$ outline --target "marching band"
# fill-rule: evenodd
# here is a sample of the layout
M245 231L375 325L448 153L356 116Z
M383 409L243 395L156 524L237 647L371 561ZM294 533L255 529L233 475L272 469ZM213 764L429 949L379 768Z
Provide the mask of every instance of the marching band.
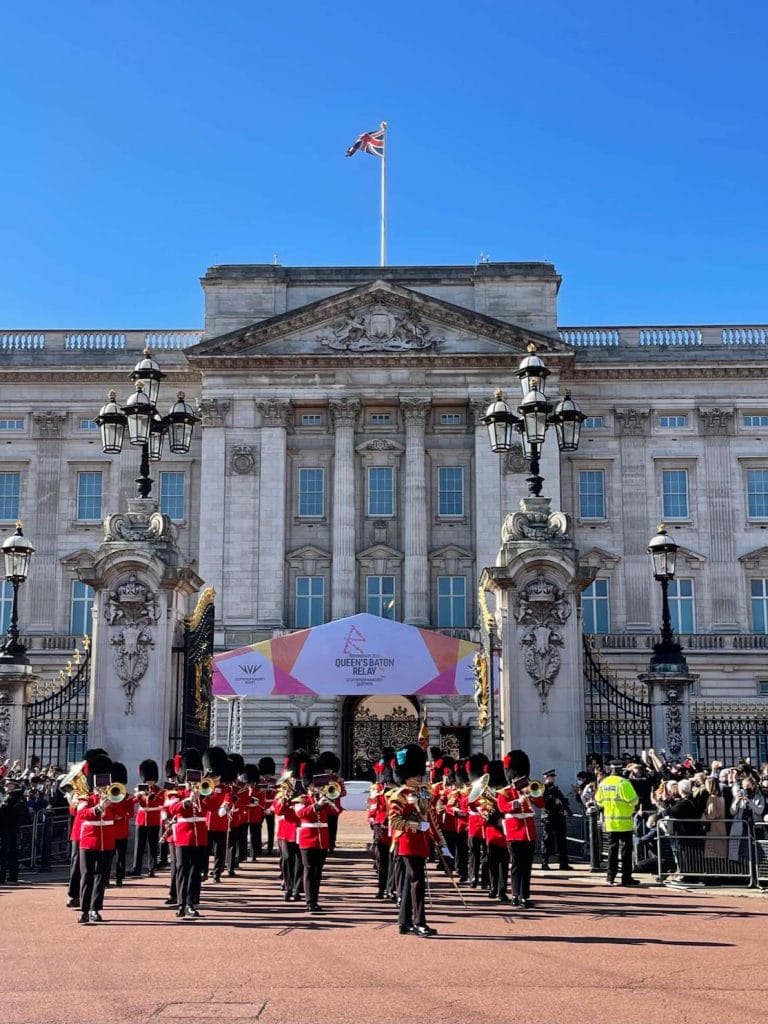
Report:
M147 758L139 766L140 782L132 795L127 792L127 769L96 748L62 780L72 815L72 854L67 905L80 909L79 923L99 923L113 862L117 887L125 876L130 823L134 819L136 831L132 876L141 876L146 855L149 878L167 861L171 870L167 904L182 921L198 919L203 882L236 876L240 864L255 860L263 853L262 826L267 823L267 853L278 847L281 888L286 902L303 900L309 915L321 914L320 893L327 856L334 850L345 788L338 757L329 750L313 758L300 749L286 759L279 778L272 758L262 758L258 764L245 764L243 758L212 745L204 753L188 748L166 764L166 779L161 787L157 762ZM531 873L536 837L535 811L544 805L544 784L530 778L530 761L523 750L511 750L502 761L489 761L480 753L458 761L436 749L413 743L398 749L386 748L376 763L367 805L376 880L375 899L397 903L399 934L429 937L437 933L427 922L428 864L433 858L466 907L459 885L486 889L490 900L525 908L531 906Z

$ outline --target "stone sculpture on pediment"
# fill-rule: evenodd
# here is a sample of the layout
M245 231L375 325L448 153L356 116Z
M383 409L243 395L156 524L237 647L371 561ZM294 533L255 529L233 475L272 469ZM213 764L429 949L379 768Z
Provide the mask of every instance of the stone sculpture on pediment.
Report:
M425 350L437 347L441 339L431 333L429 327L414 309L399 315L384 305L377 305L364 312L355 312L331 324L329 328L318 336L319 343L333 350L351 352L396 352Z

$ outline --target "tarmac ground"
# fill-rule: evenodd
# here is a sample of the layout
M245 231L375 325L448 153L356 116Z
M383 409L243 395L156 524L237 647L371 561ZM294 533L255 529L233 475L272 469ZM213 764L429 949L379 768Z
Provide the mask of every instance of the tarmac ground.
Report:
M168 872L107 889L102 924L77 925L77 911L68 909L61 875L27 875L18 887L0 887L0 1020L5 1024L177 1024L184 1022L287 1024L387 1024L410 1020L425 1024L596 1024L729 1024L756 1024L765 1020L768 991L768 896L754 891L711 888L684 890L657 886L646 875L638 888L611 887L581 865L571 872L534 872L532 909L522 910L491 902L484 892L462 887L466 910L446 878L432 866L428 920L440 933L431 939L398 935L394 905L375 900L375 880L364 844L367 835L362 813L343 816L339 850L327 863L321 898L325 913L311 917L301 904L284 902L274 856L241 866L237 877L204 884L199 921L178 920L166 906Z

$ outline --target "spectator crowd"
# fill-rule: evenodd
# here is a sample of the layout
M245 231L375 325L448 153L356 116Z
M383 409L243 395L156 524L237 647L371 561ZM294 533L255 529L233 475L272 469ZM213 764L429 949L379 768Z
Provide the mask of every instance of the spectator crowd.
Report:
M22 852L39 862L39 870L46 870L49 864L54 818L59 818L64 830L68 824L68 804L65 794L60 787L62 768L52 765L43 768L38 758L33 757L25 768L20 761L5 760L0 766L0 884L17 884L19 879L19 860ZM31 826L36 819L44 826L38 830L38 850L28 849L32 831Z

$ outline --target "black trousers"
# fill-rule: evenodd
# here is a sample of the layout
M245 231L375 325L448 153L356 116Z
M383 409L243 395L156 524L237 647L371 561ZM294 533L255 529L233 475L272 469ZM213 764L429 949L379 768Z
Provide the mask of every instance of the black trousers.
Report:
M336 847L338 830L339 816L338 814L332 814L328 820L329 837L330 851L333 852Z
M292 893L296 898L303 882L302 861L299 845L294 842L283 841L281 849L281 866L284 885L286 893Z
M484 888L488 886L487 850L484 837L472 837L469 846L469 876L472 881Z
M383 893L389 889L390 861L390 841L386 840L387 841L375 843L375 850L377 873L377 890L379 895L383 895Z
M243 823L230 831L230 840L228 856L228 864L229 870L234 871L241 862L247 860L247 843L248 823Z
M262 854L261 829L261 823L249 823L247 826L247 831L250 838L251 859L255 860Z
M554 817L550 816L548 820L542 820L542 863L548 864L550 857L557 853L560 868L568 867L567 832L566 820L563 816Z
M0 833L0 881L18 882L19 869L18 860L18 828L3 829Z
M402 856L403 874L399 920L400 927L408 927L412 925L426 925L425 908L426 882L426 858L411 856Z
M141 873L145 849L148 849L148 868L151 875L155 871L158 860L158 850L160 829L159 825L151 826L141 825L137 827L132 871L137 874Z
M163 868L169 865L170 861L170 851L172 844L165 842L159 842L159 856L158 867Z
M490 892L498 896L507 896L507 880L510 864L510 853L506 846L491 844L487 848L487 859L489 875Z
M229 831L209 831L208 840L208 853L213 856L213 874L215 878L220 878L226 867L226 854L228 843L230 840L231 830Z
M207 858L207 850L205 846L177 846L176 851L176 875L177 901L180 908L192 906L196 907L199 901L202 876Z
M469 856L468 841L468 837L466 832L456 832L455 868L459 881L465 882L468 877L468 860Z
M327 851L319 849L301 849L300 854L303 867L303 880L306 902L309 907L315 906L318 902L320 886L324 864L327 856Z
M126 868L128 837L115 840L115 857L114 855L116 881L122 882L126 874Z
M80 896L80 873L79 844L75 841L71 841L70 864L69 872L68 893L69 899L74 899L79 900Z
M81 912L99 911L103 905L103 896L110 873L113 856L113 850L103 851L90 850L80 848L79 853L80 872L81 878L79 895Z
M633 839L633 830L629 830L621 832L609 832L609 845L608 854L607 877L613 880L616 876L618 869L619 855L621 855L621 872L622 882L629 881L632 877Z
M174 843L167 844L170 872L170 881L169 886L168 899L172 900L174 903L178 902L177 897L177 864L176 847Z
M391 853L391 863L392 867L391 874L392 884L390 890L398 894L398 902L402 903L402 892L404 872L404 868L402 859L399 854Z
M512 896L526 899L530 898L530 885L535 847L535 841L520 840L508 842L509 848L511 867Z
M275 840L275 819L273 814L269 814L264 817L262 824L266 827L267 843L267 854L271 854L274 852ZM261 824L259 827L259 855L262 849L261 830Z

